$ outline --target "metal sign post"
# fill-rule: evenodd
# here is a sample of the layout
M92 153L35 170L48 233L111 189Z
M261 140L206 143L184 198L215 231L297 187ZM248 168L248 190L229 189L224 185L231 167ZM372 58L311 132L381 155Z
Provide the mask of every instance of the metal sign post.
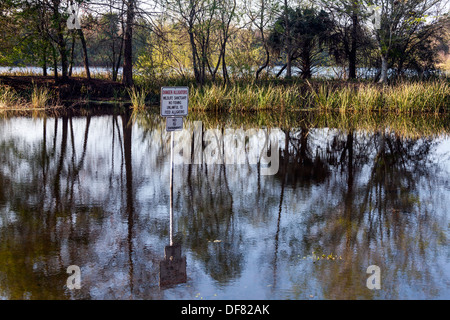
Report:
M169 212L170 226L170 246L174 245L173 244L173 153L174 141L173 136L174 134L172 130L171 135L171 143L170 164L170 208Z
M186 257L181 256L181 245L174 245L173 236L174 229L173 208L173 182L174 142L174 131L181 131L183 128L183 116L187 116L188 112L188 98L189 92L188 87L161 87L161 97L160 112L161 116L166 117L166 131L171 132L170 151L170 176L169 219L169 246L165 246L165 252L164 259L160 263L160 286L166 286L186 282Z

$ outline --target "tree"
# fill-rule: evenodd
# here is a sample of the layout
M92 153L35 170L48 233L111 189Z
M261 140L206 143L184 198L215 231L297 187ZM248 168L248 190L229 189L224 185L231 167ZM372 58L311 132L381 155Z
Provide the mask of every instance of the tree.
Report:
M333 23L324 10L318 11L313 8L297 8L288 10L289 19L288 17L291 38L290 45L290 56L289 61L299 61L299 65L303 79L312 77L312 68L321 59L321 45L325 43L330 36L330 32L333 28ZM280 52L285 44L287 35L285 24L286 20L284 16L277 19L274 25L272 33L270 35L270 44L274 50ZM286 63L286 69L288 69L288 63Z
M51 13L48 6L46 6L40 1L28 2L22 1L4 1L0 6L0 16L1 20L0 29L1 34L0 41L0 64L16 65L35 64L43 67L43 75L47 74L48 49L52 44L49 37L49 26L51 19Z
M123 0L126 5L126 24L124 38L124 50L123 55L124 59L123 66L123 72L122 83L127 86L133 86L133 71L132 73L133 65L132 47L133 31L133 26L135 19L135 0Z
M381 12L380 28L374 30L376 41L377 39L379 53L381 60L381 72L379 82L384 83L387 81L389 67L393 65L396 50L403 55L408 48L417 48L427 40L433 32L429 33L427 31L433 31L432 26L439 22L440 12L440 0L411 0L407 1L385 0L375 0L371 3L378 7Z
M211 30L213 26L212 21L216 7L216 0L176 0L174 1L168 1L164 3L165 7L173 14L177 24L178 24L187 32L191 51L191 59L192 67L197 84L203 85L205 80L208 57L208 52L210 48L210 40Z
M362 26L362 21L366 8L360 0L322 0L321 4L325 9L335 23L334 35L330 39L332 42L331 50L337 62L346 60L348 64L348 79L355 79L357 75L358 52L365 41L365 31Z
M83 62L87 79L89 80L91 79L89 66L89 62L87 50L86 42L83 30L82 28L72 29L72 43L70 61L69 76L73 75L72 74L72 69L74 61L74 53L76 37L77 37L77 35L80 40L82 48L83 56ZM74 5L78 6L78 3L72 0L70 0L69 10L74 10L73 7ZM68 19L72 19L70 15Z
M260 73L269 65L270 59L270 54L268 40L266 34L266 30L273 21L276 14L278 14L278 10L279 10L277 2L273 0L246 0L245 3L246 16L250 19L252 25L254 25L258 31L261 44L264 49L265 55L264 61L255 72L255 79L258 80Z

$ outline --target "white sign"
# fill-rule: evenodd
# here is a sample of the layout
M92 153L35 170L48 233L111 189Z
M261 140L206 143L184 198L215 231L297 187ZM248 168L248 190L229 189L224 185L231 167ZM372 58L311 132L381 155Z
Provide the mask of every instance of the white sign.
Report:
M171 131L181 131L183 128L183 118L181 117L167 117L166 120L166 131L170 132Z
M188 116L188 107L189 87L161 87L161 97L160 112L161 116L166 117L173 117Z

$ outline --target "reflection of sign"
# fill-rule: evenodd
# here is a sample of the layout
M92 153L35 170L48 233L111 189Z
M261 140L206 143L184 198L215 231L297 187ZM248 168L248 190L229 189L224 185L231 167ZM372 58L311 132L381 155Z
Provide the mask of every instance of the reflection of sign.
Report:
M171 131L181 131L183 128L183 118L181 117L167 117L166 120L166 131L170 132Z
M160 286L165 286L178 284L182 283L186 283L187 278L186 273L186 257L181 256L181 245L173 245L171 246L165 246L165 255L164 260L160 261Z
M160 108L161 116L168 117L183 116L187 116L188 112L188 101L189 91L188 87L161 87L161 97Z

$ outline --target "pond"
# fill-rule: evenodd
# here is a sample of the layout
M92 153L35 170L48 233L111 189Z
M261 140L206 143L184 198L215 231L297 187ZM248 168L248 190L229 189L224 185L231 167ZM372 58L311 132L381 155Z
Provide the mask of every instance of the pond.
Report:
M450 267L448 246L450 195L450 147L448 119L441 116L386 117L382 115L361 116L298 114L282 117L272 115L225 115L191 114L184 122L184 130L174 133L173 195L170 194L170 172L171 136L157 111L134 113L119 111L52 115L4 115L0 120L0 298L7 299L424 299L448 299ZM81 289L68 288L68 266L79 266ZM369 266L379 266L379 289L368 288Z

